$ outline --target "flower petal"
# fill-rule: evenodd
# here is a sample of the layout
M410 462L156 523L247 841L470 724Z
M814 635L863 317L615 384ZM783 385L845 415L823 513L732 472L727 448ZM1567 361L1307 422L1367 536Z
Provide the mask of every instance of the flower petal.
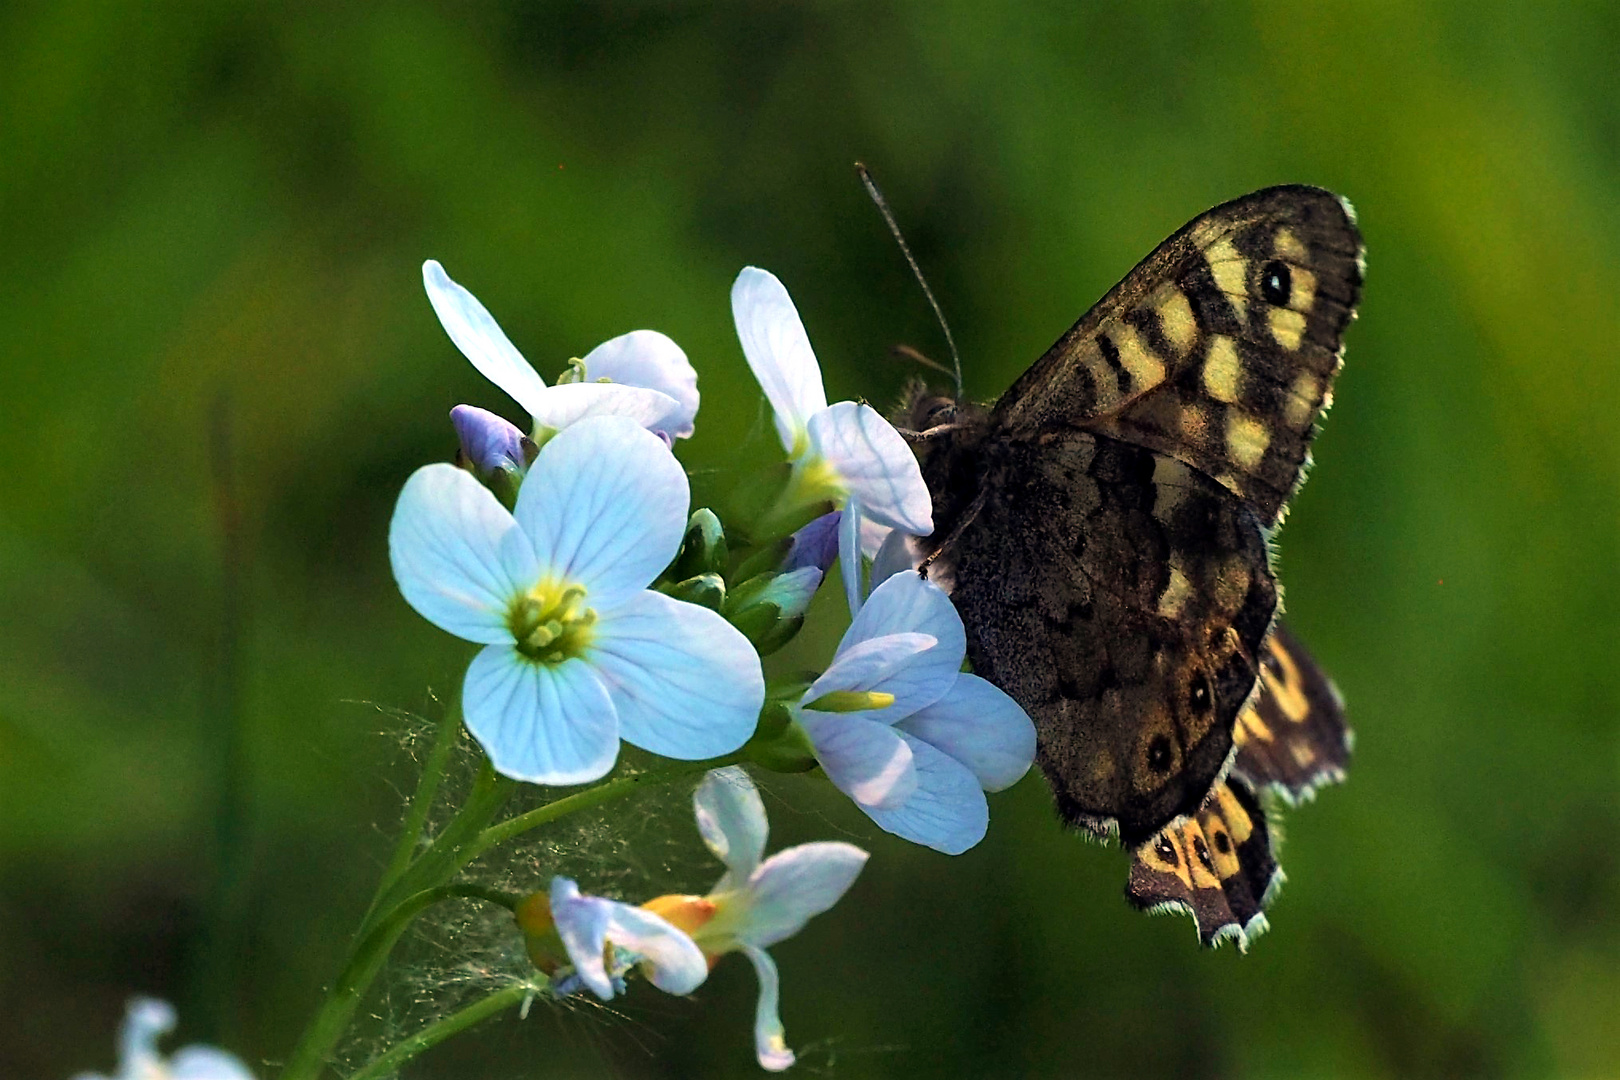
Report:
M427 260L422 269L424 285L431 303L445 331L465 357L487 378L503 390L533 416L546 389L544 382L507 337L485 307L467 290L452 280L436 260Z
M706 958L690 937L659 916L642 908L607 900L610 906L606 937L613 944L636 957L636 961L653 985L669 994L688 995L706 980L709 968Z
M684 760L699 760L735 751L753 734L766 692L759 657L744 635L714 611L644 590L607 609L599 609L589 656L610 692L618 714L619 734L629 743L663 756Z
M784 1071L795 1063L795 1056L785 1043L785 1030L779 1018L779 974L773 960L763 949L746 945L741 950L753 964L760 984L760 993L756 1009L755 1033L756 1053L760 1066L767 1071Z
M933 533L931 496L923 480L917 459L900 433L871 406L845 400L809 416L806 427L812 453L832 466L853 498L858 498L867 516L876 521L920 536Z
M612 1000L614 989L604 959L609 921L608 901L595 897L581 895L576 882L558 875L553 878L550 888L550 907L555 928L581 981L602 1000Z
M866 594L864 557L861 550L860 537L862 519L860 503L856 495L852 494L846 500L839 526L839 560L841 577L845 588L847 605L853 619L859 612Z
M748 879L761 861L768 834L768 823L760 795L748 774L739 765L708 771L694 793L694 808L698 828L705 844L727 867L726 875L712 892L725 891Z
M942 698L954 684L965 654L965 635L960 618L946 594L939 587L912 574L894 575L875 588L853 620L838 648L833 664L811 690L852 689L880 691L895 694L896 701L886 709L869 714L870 718L890 724ZM906 634L919 634L936 639L933 647L914 651L915 655L901 659L899 652L887 667L880 666L875 658L885 655L866 643L897 637L901 643L913 641ZM849 668L836 676L846 655L852 657ZM854 656L862 658L859 666L854 666ZM898 651L899 643L886 648Z
M505 617L511 599L532 584L537 573L535 560L511 516L485 487L463 470L444 463L421 467L408 479L396 505L388 536L393 574L406 601L430 622L464 639L486 644L512 641Z
M617 716L606 686L585 661L575 658L554 666L530 661L508 645L490 645L480 652L469 667L463 689L463 714L466 727L483 747L496 771L513 779L551 785L583 784L607 774L616 760L619 742Z
M234 1055L222 1050L202 1045L190 1045L180 1049L171 1057L166 1080L254 1080L253 1076L244 1063Z
M615 383L569 383L547 388L530 411L537 429L560 431L588 417L609 416L625 417L651 431L667 430L681 411L680 403L668 395L653 389Z
M1030 769L1036 750L1036 731L1030 718L1015 701L988 681L970 674L962 674L945 697L898 723L896 727L934 746L970 769L985 791L1001 791L1015 784Z
M748 882L750 897L747 913L735 932L740 940L763 948L796 934L810 918L831 908L847 892L867 860L868 852L844 842L814 842L786 849L770 857L753 872Z
M959 668L965 653L965 634L961 620L947 594L937 586L913 574L893 576L872 590L867 603L846 632L840 646L840 651L856 642L902 632L927 633L938 639L942 647L953 656L953 668Z
M874 806L898 806L914 793L917 782L913 767L911 747L891 727L851 714L826 714L801 709L799 720L814 748L817 759L830 780L865 809Z
M903 571L915 571L919 561L912 549L913 536L899 529L888 529L876 550L869 576L870 586L874 589L889 578Z
M637 330L608 340L589 352L583 359L587 383L606 377L613 383L646 388L662 392L677 402L679 408L663 420L667 426L659 429L674 437L685 438L692 434L700 400L697 384L697 374L682 349L666 335L654 330Z
M578 422L549 440L542 448L520 491L514 512L544 573L585 586L588 606L610 605L614 597L644 589L675 557L686 527L689 492L687 477L662 440L628 418L603 415Z
M874 822L890 833L948 854L959 854L974 846L984 837L988 823L988 807L983 791L974 775L966 766L914 736L900 732L913 754L917 785L911 796L893 808L860 806Z
M774 409L776 425L785 449L793 455L809 418L827 407L821 372L798 312L784 286L772 273L750 266L741 272L730 290L734 319L745 358Z
M825 694L837 691L874 691L894 694L896 703L885 708L862 711L858 714L869 720L891 724L945 693L956 673L954 668L941 668L931 661L937 658L938 640L931 635L918 633L896 633L861 642L839 650L832 665L814 682L801 698L801 704L809 704ZM946 690L941 690L933 684L942 680Z
M174 1008L168 1002L148 997L136 997L128 1001L126 1015L119 1032L120 1075L141 1076L144 1070L155 1070L161 1067L161 1056L156 1048L158 1040L173 1029L177 1021Z

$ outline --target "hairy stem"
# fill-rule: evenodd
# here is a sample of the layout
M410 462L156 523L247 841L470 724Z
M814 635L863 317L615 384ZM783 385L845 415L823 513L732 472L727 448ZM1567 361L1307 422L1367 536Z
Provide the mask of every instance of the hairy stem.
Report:
M352 1075L348 1080L373 1080L394 1075L401 1065L441 1042L515 1005L519 1005L540 988L530 983L519 983L493 993L408 1037Z

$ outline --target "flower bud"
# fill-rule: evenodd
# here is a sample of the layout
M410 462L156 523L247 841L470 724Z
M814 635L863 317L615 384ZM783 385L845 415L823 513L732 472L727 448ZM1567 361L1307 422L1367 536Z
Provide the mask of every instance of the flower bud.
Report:
M723 579L717 574L710 573L697 575L679 582L660 586L659 590L672 598L704 607L717 612L721 611L726 597L726 589Z
M825 573L838 558L838 529L843 514L836 510L819 516L801 528L791 536L788 550L781 565L781 570L785 572L813 566Z
M764 573L744 581L733 589L723 611L728 620L747 637L761 655L767 655L785 645L802 627L804 615L822 579L822 571L814 566L806 566L788 573Z
M513 914L524 937L526 951L537 969L549 976L570 963L566 949L556 929L548 893L543 891L533 893L520 902Z
M450 416L460 442L458 464L471 468L475 474L484 479L499 473L523 474L534 457L534 445L517 427L498 415L487 410L463 404L452 409Z
M666 576L679 581L702 574L724 574L729 555L722 524L717 516L709 508L700 508L692 513L678 554Z

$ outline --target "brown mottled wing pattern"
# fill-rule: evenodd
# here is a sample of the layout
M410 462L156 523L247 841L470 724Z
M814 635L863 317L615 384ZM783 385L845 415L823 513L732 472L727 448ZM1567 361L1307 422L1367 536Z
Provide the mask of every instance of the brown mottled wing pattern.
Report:
M1172 825L1134 851L1126 895L1135 906L1155 912L1176 911L1193 915L1203 944L1216 945L1229 936L1245 951L1253 935L1266 927L1263 911L1283 879L1256 792L1270 790L1291 806L1311 796L1319 786L1344 780L1351 740L1340 697L1329 679L1281 622L1265 643L1260 691L1238 717L1235 738L1238 751L1231 771L1192 818Z
M1079 426L1173 456L1216 479L1252 505L1265 525L1275 524L1303 474L1316 419L1331 402L1332 381L1340 366L1342 334L1353 316L1363 277L1361 240L1348 204L1328 191L1302 186L1282 186L1253 193L1203 213L1157 248L1038 360L998 403L990 424L1017 438L1056 428Z
M1215 947L1230 937L1245 952L1253 937L1268 927L1263 910L1284 878L1274 856L1266 817L1250 785L1232 776L1214 787L1205 803L1194 816L1168 828L1135 851L1125 894L1134 907L1152 912L1184 912L1194 917L1202 944Z
M1310 798L1319 787L1344 780L1353 739L1346 723L1342 699L1332 681L1291 633L1280 622L1267 642L1261 662L1262 688L1249 707L1240 714L1234 736L1238 749L1233 769L1258 789L1270 789L1293 806Z
M1039 759L1065 819L1104 835L1116 831L1127 845L1141 844L1173 819L1196 811L1231 755L1233 727L1256 682L1255 664L1275 613L1277 594L1261 525L1251 510L1206 475L1162 454L1088 432L1051 433L1032 440L995 440L983 448L981 483L988 494L972 512L971 524L936 552L929 573L947 584L965 623L973 669L1013 696L1036 721Z

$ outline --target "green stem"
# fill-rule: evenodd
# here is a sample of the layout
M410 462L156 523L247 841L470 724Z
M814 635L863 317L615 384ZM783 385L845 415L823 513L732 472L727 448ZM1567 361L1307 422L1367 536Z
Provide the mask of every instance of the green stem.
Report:
M374 1080L393 1075L401 1065L441 1042L515 1005L519 1005L528 997L537 992L537 987L528 983L520 983L495 992L408 1037L352 1075L348 1080Z
M460 897L490 901L512 908L512 897L476 886L447 885L420 891L386 912L362 939L290 1058L279 1080L316 1080L327 1058L347 1027L356 1008L399 938L415 917L428 907L447 899Z
M485 759L466 803L425 852L401 874L391 887L380 893L381 899L373 903L371 912L362 924L361 933L365 934L376 924L378 912L386 911L411 895L447 882L477 853L468 848L514 791L517 783L496 774Z
M725 759L688 763L679 766L619 777L554 801L485 829L471 842L467 854L469 860L485 851L518 835L571 814L627 795L641 786L660 783L736 763L740 756Z
M408 807L401 834L362 923L369 922L380 901L408 869L418 846L448 761L455 747L460 724L459 706L448 705L435 731L434 740L423 766L423 771Z

